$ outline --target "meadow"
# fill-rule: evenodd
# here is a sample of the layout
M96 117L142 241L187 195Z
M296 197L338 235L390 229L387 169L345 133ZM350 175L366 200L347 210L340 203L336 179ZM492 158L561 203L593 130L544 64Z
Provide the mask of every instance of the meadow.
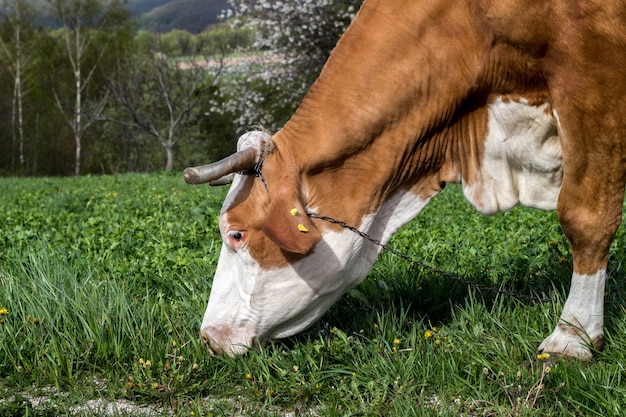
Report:
M389 246L430 265L484 285L521 295L504 295L462 284L384 251L365 281L347 294L308 331L236 358L211 357L200 342L199 329L208 297L220 247L217 217L227 189L185 185L181 173L64 178L0 178L0 416L87 416L118 415L143 416L467 416L621 416L626 414L626 348L625 238L621 229L612 247L607 285L605 346L590 362L536 356L535 349L554 327L569 287L572 257L554 214L520 207L492 217L481 217L463 198L459 186L450 186L394 237ZM549 301L528 300L523 296L546 297Z

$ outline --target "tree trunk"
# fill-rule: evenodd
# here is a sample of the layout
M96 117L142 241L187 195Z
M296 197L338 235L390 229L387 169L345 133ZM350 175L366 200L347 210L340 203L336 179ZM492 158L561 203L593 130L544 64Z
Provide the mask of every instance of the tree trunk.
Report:
M17 123L19 147L19 156L20 166L23 166L24 162L24 144L23 121L22 85L22 61L23 57L21 39L21 19L20 4L16 3L17 26L15 32L16 58L16 67L15 80L16 88L17 110Z
M173 146L166 146L165 148L166 150L167 158L165 170L170 172L173 168L174 159Z
M75 175L80 175L81 145L82 130L81 97L81 77L80 66L78 65L75 74L75 110L74 121L75 151L75 155L76 159L75 164ZM77 62L80 62L80 55L78 55Z

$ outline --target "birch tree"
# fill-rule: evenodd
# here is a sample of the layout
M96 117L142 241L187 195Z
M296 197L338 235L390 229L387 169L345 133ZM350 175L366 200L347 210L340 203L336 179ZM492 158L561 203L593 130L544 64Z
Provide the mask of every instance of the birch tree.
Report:
M32 21L31 6L26 0L3 0L2 5L3 14L2 19L10 31L7 41L0 40L0 52L6 68L9 72L13 81L13 90L11 104L11 136L12 140L11 159L11 165L15 167L15 151L17 147L19 164L22 168L25 162L24 149L24 97L27 93L26 85L31 59L26 44Z
M59 22L61 28L58 32L64 47L71 72L71 82L62 90L54 89L53 93L56 104L72 131L75 145L75 176L81 173L81 157L85 133L101 114L108 99L108 92L93 81L109 45L107 35L119 28L119 23L127 21L118 0L49 0L53 17Z

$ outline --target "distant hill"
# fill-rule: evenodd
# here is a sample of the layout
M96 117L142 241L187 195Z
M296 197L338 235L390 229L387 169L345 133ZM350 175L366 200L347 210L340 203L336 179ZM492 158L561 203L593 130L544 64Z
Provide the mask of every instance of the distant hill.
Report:
M143 14L172 1L173 0L129 0L126 7L131 13L135 17L139 17Z
M222 10L228 8L228 4L227 0L130 0L127 6L127 8L140 23L142 27L148 30L156 32L165 32L175 29L182 29L194 33L200 32L208 26L218 21L218 16Z

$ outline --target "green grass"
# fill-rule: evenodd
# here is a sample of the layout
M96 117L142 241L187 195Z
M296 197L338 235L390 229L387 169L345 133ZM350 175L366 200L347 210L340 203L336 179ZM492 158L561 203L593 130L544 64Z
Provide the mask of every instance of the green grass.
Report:
M624 236L621 229L612 248L606 305L606 346L591 362L561 361L549 364L536 359L534 350L555 324L568 289L571 258L554 214L520 208L492 217L481 217L464 201L458 187L450 187L394 238L390 246L439 268L508 291L552 298L554 303L535 303L473 289L413 265L388 253L382 254L366 280L346 295L308 331L238 358L210 357L199 341L199 330L220 248L217 217L226 189L185 186L180 174L56 179L0 179L0 313L0 356L0 416L103 415L106 404L115 404L109 415L245 416L294 415L347 416L459 416L513 415L528 416L596 415L619 416L626 412L625 354L626 326L624 274Z

